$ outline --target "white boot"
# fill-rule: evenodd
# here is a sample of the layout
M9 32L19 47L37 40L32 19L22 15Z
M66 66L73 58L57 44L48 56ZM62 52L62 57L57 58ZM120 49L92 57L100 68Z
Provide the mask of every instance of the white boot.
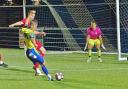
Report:
M35 72L35 76L41 76L45 74L41 74L43 73L38 69L40 68L36 68Z
M101 58L98 58L99 63L100 62L103 62Z
M87 63L91 62L91 57L89 57L89 60L88 58Z

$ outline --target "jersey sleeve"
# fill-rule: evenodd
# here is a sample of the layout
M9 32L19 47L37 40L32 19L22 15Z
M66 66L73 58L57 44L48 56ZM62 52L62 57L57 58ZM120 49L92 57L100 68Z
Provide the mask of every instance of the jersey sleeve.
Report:
M90 36L90 28L87 28L87 32L86 30L88 36L89 34Z
M100 28L98 28L99 32L99 36L102 36L102 32Z
M21 21L23 24L24 25L25 25L26 19L22 19Z
M27 19L25 18L22 20L21 20L23 28L25 26L26 27L30 27L30 22L27 23Z

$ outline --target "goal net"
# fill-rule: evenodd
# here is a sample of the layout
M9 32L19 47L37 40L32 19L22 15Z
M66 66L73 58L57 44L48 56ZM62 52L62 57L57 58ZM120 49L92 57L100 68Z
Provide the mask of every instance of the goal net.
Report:
M37 17L39 20L40 30L42 26L44 31L48 34L47 35L44 39L44 44L46 48L46 49L50 50L73 51L83 51L85 45L86 29L90 26L90 22L94 19L97 23L100 28L102 29L105 46L107 48L107 52L110 53L116 53L118 52L117 47L117 37L116 18L116 14L113 9L109 5L116 6L116 3L114 2L108 3L110 2L98 2L86 0L85 1L81 0L63 0L55 4L51 1L43 0L45 5L42 7L37 7ZM31 9L30 8L28 5L27 10Z

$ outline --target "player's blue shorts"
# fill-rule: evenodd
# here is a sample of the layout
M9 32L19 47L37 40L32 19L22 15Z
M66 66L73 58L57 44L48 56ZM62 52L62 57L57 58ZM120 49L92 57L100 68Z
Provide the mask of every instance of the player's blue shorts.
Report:
M26 53L28 58L33 62L34 65L37 61L38 62L41 64L45 63L44 62L44 59L43 58L40 54L35 51L35 49L27 49Z

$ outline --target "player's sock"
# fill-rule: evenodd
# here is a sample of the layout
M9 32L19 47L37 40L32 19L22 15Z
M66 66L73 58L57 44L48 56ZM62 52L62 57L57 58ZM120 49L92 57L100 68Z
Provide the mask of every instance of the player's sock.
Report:
M99 50L97 51L98 55L98 58L99 62L102 62L101 55L101 50Z
M101 50L99 50L101 49L97 50L98 57L101 57Z
M44 66L42 66L43 73L44 72L47 76L49 81L53 81L52 77L49 73L46 67Z
M40 72L39 68L36 68L37 73L41 74L41 70Z
M87 62L91 62L91 58L92 50L90 48L88 51L89 60L88 58Z
M45 55L45 53L44 52L40 52L40 53L42 56L43 58Z
M45 74L42 74L42 73L39 68L36 68L36 72L35 75L40 75L38 76L43 75Z
M49 73L47 76L49 81L53 81L52 77Z
M0 53L0 64L1 64L5 63L1 60L2 59L1 55Z
M89 57L91 57L92 51L93 50L89 49L88 52Z
M43 75L39 69L39 63L38 62L34 64L35 74L36 75Z
M0 64L3 64L5 62L1 61L0 60Z
M34 65L35 70L37 68L39 68L39 63L37 61Z
M46 67L44 66L42 66L42 69L45 74L48 75L49 73Z

